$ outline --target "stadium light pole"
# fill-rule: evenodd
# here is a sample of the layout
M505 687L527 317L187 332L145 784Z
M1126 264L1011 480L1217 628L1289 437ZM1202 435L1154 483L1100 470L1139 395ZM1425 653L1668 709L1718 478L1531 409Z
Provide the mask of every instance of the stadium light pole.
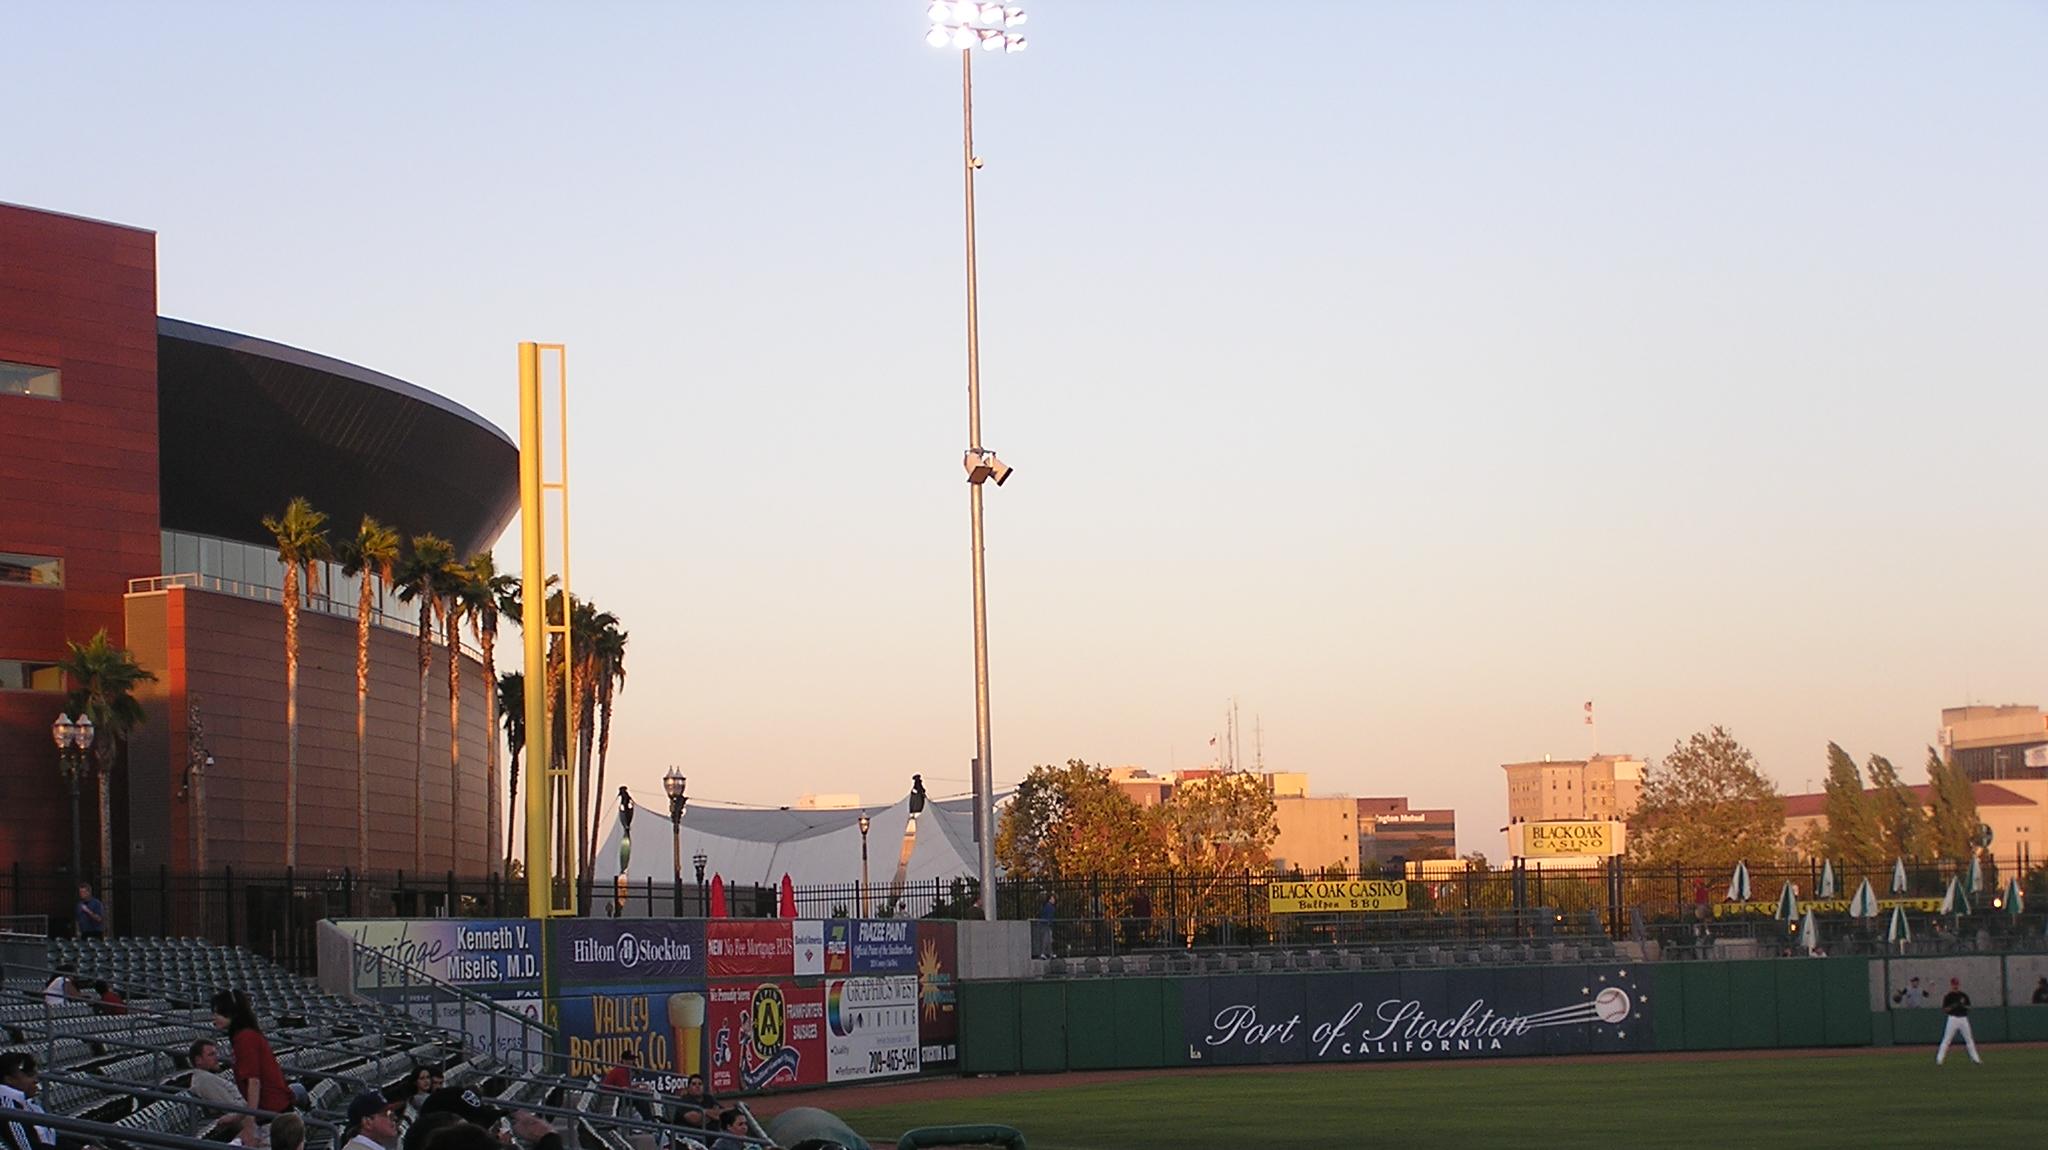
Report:
M866 918L868 913L869 863L868 838L871 825L870 816L864 813L858 817L857 823L861 838L861 873L859 901L860 905L860 917Z
M977 868L985 921L996 919L993 840L993 783L986 614L986 589L982 488L989 478L1001 487L1012 471L982 445L980 424L978 314L974 181L982 160L974 153L972 122L972 60L975 50L1013 52L1025 51L1027 40L1013 30L1026 22L1026 13L1017 7L966 0L934 0L926 6L930 26L925 38L932 46L961 50L966 290L966 327L969 443L963 460L970 488L970 503L976 735L973 787L977 831Z

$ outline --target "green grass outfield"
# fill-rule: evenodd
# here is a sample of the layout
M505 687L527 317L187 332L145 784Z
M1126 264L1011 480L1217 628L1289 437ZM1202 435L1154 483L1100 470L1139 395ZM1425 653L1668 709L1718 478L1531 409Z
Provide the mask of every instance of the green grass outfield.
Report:
M1376 1147L1766 1147L1802 1150L1818 1147L2042 1147L2048 1141L2048 1047L1985 1047L1985 1065L1972 1065L1958 1044L1943 1067L1934 1066L1930 1047L1870 1050L1844 1054L1714 1058L1652 1057L1638 1061L1548 1060L1480 1065L1425 1063L1234 1072L1166 1073L1133 1081L1062 1086L1058 1075L1034 1080L1034 1088L971 1099L835 1111L880 1148L911 1126L998 1121L1022 1130L1032 1150L1151 1150Z

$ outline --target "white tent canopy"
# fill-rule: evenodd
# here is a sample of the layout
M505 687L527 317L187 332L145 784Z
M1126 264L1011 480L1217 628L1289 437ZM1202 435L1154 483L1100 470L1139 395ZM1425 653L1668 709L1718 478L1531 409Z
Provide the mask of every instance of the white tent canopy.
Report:
M871 820L868 838L869 878L872 887L885 888L894 878L909 817L908 795L893 805L829 809L747 808L689 805L681 823L681 873L685 884L695 884L693 857L699 850L707 856L705 882L717 875L730 884L772 886L787 873L796 886L855 883L861 876L861 837L857 821L864 812ZM913 884L977 874L971 798L930 800L918 818L918 831L905 877ZM628 877L634 884L667 884L672 880L671 827L667 809L636 805ZM602 884L618 873L619 828L615 814L595 860L595 879Z

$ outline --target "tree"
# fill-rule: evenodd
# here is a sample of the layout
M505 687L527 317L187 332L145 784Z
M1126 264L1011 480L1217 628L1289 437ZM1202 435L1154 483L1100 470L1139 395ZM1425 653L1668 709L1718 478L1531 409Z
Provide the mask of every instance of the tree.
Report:
M1776 860L1780 855L1785 805L1773 782L1760 773L1750 752L1721 727L1716 726L1677 744L1659 765L1648 772L1637 809L1629 817L1630 855L1647 866L1685 865L1731 869L1736 862Z
M367 760L367 698L369 686L369 654L371 630L379 590L392 586L401 551L401 541L398 532L365 514L354 537L343 541L338 550L344 576L361 578L357 615L356 685L357 706L356 723L357 744L356 801L357 809L357 873L367 875L370 865Z
M505 822L506 833L505 872L508 877L512 874L514 835L517 819L517 800L519 780L519 761L526 742L525 713L525 673L514 671L498 676L496 688L498 715L502 723L509 756L507 773L509 785Z
M1929 831L1930 844L1937 857L1965 861L1975 848L1975 840L1979 819L1971 784L1960 766L1943 760L1937 750L1929 747L1926 769L1932 792Z
M1828 773L1825 785L1825 805L1826 830L1820 835L1823 854L1850 866L1867 867L1882 860L1883 850L1874 798L1865 791L1862 777L1855 762L1842 747L1830 741L1826 753Z
M432 533L413 536L411 549L401 565L397 580L401 601L418 603L419 615L417 651L418 687L417 707L414 822L414 871L424 873L426 866L425 839L426 808L425 781L426 722L434 624L445 607L447 572L454 558L453 545Z
M118 756L133 730L147 721L142 705L132 695L139 683L156 681L156 675L139 667L130 651L113 646L104 627L84 644L67 641L68 655L58 663L59 670L75 685L70 694L67 709L70 716L87 715L94 723L95 735L92 752L97 761L100 846L100 881L105 884L113 876L110 777Z
M1036 765L1021 783L999 820L994 850L1006 873L1016 878L1053 879L1099 876L1133 877L1155 868L1162 862L1160 834L1142 808L1111 780L1107 770L1075 758L1062 767Z
M467 566L451 558L443 572L441 615L447 664L447 680L450 786L451 797L449 827L451 868L460 867L460 849L463 826L467 813L462 801L460 757L460 678L461 628L466 617L469 601L463 593L469 577ZM487 861L491 851L488 838L483 854Z
M462 572L457 593L463 602L464 613L478 639L485 678L487 748L485 760L486 776L486 858L494 852L499 822L497 766L500 693L501 686L495 667L495 647L503 604L512 593L516 580L497 571L492 553L485 551L473 556Z
M1881 852L1880 861L1887 858L1918 858L1926 848L1927 820L1918 796L1901 780L1895 767L1885 757L1873 754L1869 759L1868 771L1872 787L1872 804Z
M595 794L604 793L610 731L615 700L626 679L625 655L629 634L619 627L617 618L609 612L598 612L592 619L593 631L589 654L594 697L591 701L595 718L596 773ZM593 823L590 836L594 860L597 826Z
M1231 913L1219 897L1228 881L1269 867L1271 846L1277 836L1276 803L1266 778L1249 772L1231 771L1184 782L1175 788L1169 799L1154 810L1154 818L1160 824L1168 862L1178 878L1184 879L1188 898L1178 907L1187 914L1179 929L1186 942L1192 946L1202 919Z
M284 567L283 605L285 621L286 685L287 689L286 714L287 733L284 838L285 867L295 867L297 860L298 786L298 724L299 618L302 591L309 596L317 585L318 564L332 557L332 549L323 528L328 516L314 509L306 498L296 497L289 502L282 517L264 517L263 524L275 537L279 561Z

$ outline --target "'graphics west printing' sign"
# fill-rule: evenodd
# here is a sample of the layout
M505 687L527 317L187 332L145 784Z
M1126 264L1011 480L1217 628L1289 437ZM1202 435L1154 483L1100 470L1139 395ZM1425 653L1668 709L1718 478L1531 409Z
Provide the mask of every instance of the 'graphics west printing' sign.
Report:
M1391 1060L1632 1051L1654 1048L1649 995L1630 967L1548 967L1544 968L1221 977L1189 981L1183 988L1183 1029L1190 1064L1241 1064Z
M1398 880L1312 880L1308 881L1273 881L1267 886L1269 913L1321 913L1390 911L1407 909L1406 882Z

